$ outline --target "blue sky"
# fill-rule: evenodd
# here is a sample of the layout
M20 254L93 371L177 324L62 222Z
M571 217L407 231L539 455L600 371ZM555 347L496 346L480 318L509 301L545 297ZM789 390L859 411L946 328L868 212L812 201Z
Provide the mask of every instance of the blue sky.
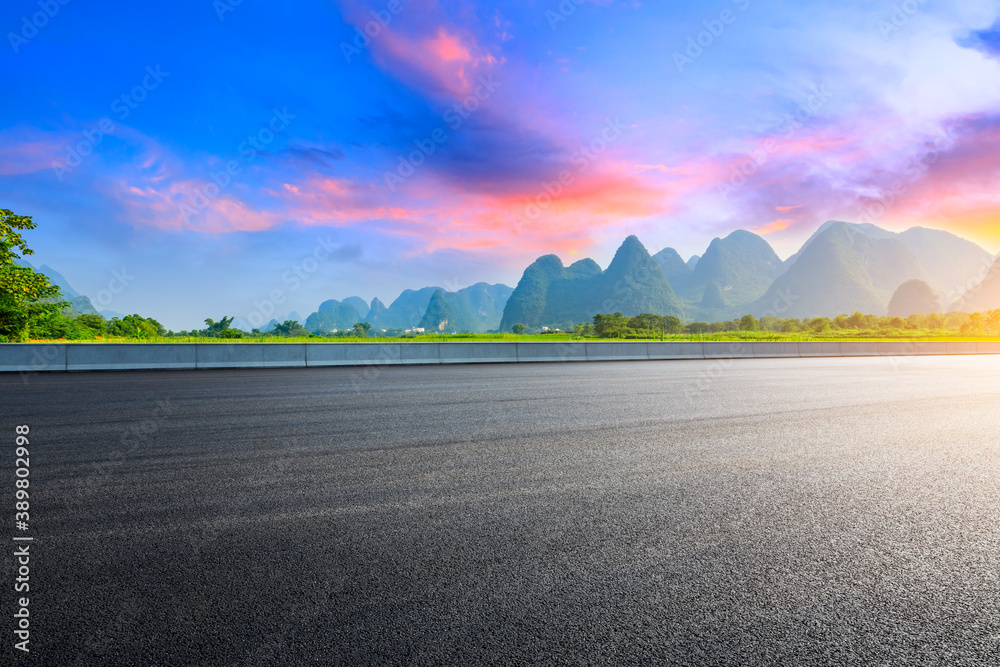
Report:
M825 219L868 220L896 230L918 225L948 229L1000 251L1000 70L999 2L772 2L745 0L691 3L595 2L303 2L277 7L261 2L179 2L155 6L53 1L5 3L0 19L5 36L0 65L13 101L0 107L0 206L36 218L31 262L53 265L83 293L94 296L123 268L132 279L107 309L150 314L178 330L224 314L247 316L279 291L278 313L310 313L323 300L354 295L391 302L402 289L436 284L453 290L479 281L515 283L531 259L552 252L569 262L588 255L605 265L625 235L636 233L652 252L671 245L686 256L702 252L712 238L740 228L758 232L786 257Z

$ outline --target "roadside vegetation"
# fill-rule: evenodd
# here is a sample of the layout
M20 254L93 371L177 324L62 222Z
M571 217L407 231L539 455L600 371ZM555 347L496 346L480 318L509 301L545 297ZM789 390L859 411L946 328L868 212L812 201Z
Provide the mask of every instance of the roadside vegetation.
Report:
M229 328L232 317L223 317L218 322L207 318L205 329L177 332L166 331L153 319L131 314L122 320L103 320L100 316L84 315L71 319L59 313L46 320L58 336L45 336L43 328L34 340L65 340L85 342L359 342L554 342L597 340L643 341L801 341L954 340L1000 340L1000 309L984 313L960 313L913 315L907 318L870 315L858 312L833 318L789 319L766 317L759 320L750 314L733 321L681 323L676 317L645 314L629 318L617 313L596 315L591 322L573 326L571 330L534 330L515 325L515 331L475 334L408 333L403 331L374 332L368 323L357 323L352 330L333 333L309 332L297 322L287 321L266 332L245 332ZM64 318L76 326L66 325Z

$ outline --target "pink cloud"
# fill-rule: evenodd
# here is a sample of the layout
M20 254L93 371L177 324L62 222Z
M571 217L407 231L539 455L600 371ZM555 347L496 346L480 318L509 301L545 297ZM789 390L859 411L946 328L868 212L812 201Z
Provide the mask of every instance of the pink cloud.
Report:
M761 235L766 235L787 229L789 225L795 221L791 219L779 219L771 222L766 225L752 229L754 232Z
M128 220L134 224L174 231L190 230L215 234L242 231L262 231L276 226L287 220L279 213L258 209L228 193L211 194L217 192L212 182L190 179L169 183L165 187L155 188L150 185L143 187L135 185L126 180L119 180L110 184L108 190L126 209Z
M886 194L881 200L886 206L885 221L898 225L933 223L960 230L995 246L1000 239L1000 193L996 185L1000 179L1000 120L971 117L958 121L953 144L940 150L930 149L910 164L917 177L911 183L904 183L898 195Z
M15 175L32 173L52 168L54 163L61 163L65 160L67 143L70 139L70 135L36 136L26 136L20 133L10 133L0 137L0 175Z
M394 22L381 27L378 33L372 37L368 47L377 65L407 83L437 94L444 93L455 98L468 96L474 88L476 77L503 60L498 58L477 43L474 37L458 28L442 24L416 29L418 34L408 34ZM354 9L347 12L346 18L360 29L372 20L366 12Z

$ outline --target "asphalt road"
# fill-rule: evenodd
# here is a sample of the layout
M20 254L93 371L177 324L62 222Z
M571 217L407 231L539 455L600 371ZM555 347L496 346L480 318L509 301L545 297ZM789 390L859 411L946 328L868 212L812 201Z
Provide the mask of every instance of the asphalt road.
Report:
M1000 655L1000 357L645 362L357 369L99 373L0 377L0 432L10 445L3 458L6 535L23 534L13 529L14 426L30 425L31 654L13 650L14 571L10 536L3 560L6 653L22 665L572 664L998 665Z

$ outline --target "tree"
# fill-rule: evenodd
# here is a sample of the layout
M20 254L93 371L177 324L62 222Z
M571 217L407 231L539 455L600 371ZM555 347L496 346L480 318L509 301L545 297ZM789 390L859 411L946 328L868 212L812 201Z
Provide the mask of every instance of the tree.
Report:
M865 316L860 311L856 311L846 319L846 323L850 328L858 330L865 328L866 322Z
M108 336L117 337L145 339L166 335L166 330L159 322L152 318L146 318L136 314L131 314L121 319L114 318L105 324Z
M986 313L985 317L989 330L994 333L1000 332L1000 309L995 309Z
M810 321L809 325L812 331L817 334L826 332L830 329L831 321L829 318L823 317L819 317Z
M371 324L368 322L358 322L353 325L352 335L359 337L366 337L371 328Z
M984 335L985 331L984 330L985 319L982 313L971 313L967 322L961 326L960 331L963 334L979 336Z
M307 337L311 335L309 331L302 326L298 321L292 320L287 320L280 324L276 324L271 333L274 335L286 337Z
M76 321L80 326L85 327L92 332L91 336L98 336L104 333L106 324L102 316L98 314L81 314L76 319Z
M627 328L638 331L659 332L661 328L662 318L654 314L647 313L643 313L628 319Z
M683 326L682 321L678 317L670 315L661 316L661 331L665 331L667 333L681 333L683 330Z
M759 329L759 324L756 318L751 314L745 314L740 321L740 331L755 331Z
M15 260L34 253L27 245L20 232L37 228L30 216L20 216L7 209L0 209L0 341L22 341L27 339L32 323L53 315L70 303L59 300L60 295L59 288L51 284L46 276L36 273L32 268L15 265Z
M231 324L234 319L233 317L229 317L223 316L221 320L217 322L213 321L210 317L204 320L207 327L206 334L210 336L219 334L224 331L229 330Z
M599 338L621 338L626 332L628 328L628 320L619 312L612 314L604 314L598 313L593 318L593 326Z
M207 328L199 333L207 337L214 337L232 339L243 337L243 332L240 330L229 328L235 317L228 317L224 316L221 320L216 322L210 318L204 319Z
M525 324L519 323L512 325L511 330L513 334L521 335L525 333L527 328Z

